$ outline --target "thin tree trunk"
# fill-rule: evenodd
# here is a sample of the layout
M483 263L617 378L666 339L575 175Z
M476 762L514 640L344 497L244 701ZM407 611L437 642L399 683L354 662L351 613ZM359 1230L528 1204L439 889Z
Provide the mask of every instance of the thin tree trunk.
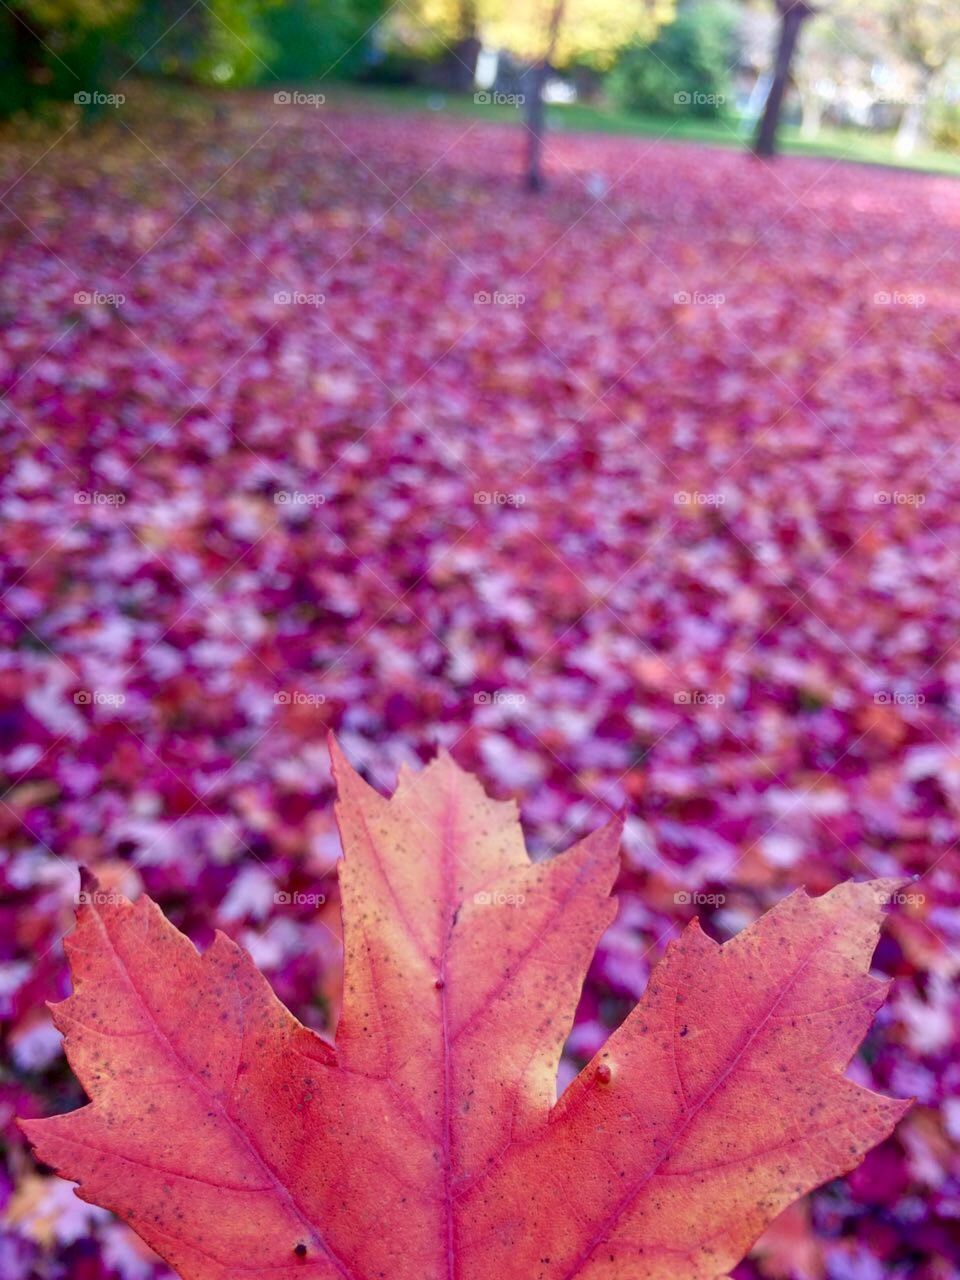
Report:
M11 9L2 16L9 30L7 38L12 54L11 60L15 69L10 71L9 98L7 105L10 110L23 108L32 109L43 95L41 77L44 67L44 42L38 31L24 14Z
M531 68L524 78L525 94L524 105L525 123L528 135L527 142L527 162L525 180L526 189L533 194L543 190L544 184L542 169L543 138L545 126L545 113L543 95L544 87L548 73L548 66L544 60Z
M532 193L540 193L544 187L542 164L543 143L545 128L544 89L557 44L566 0L554 0L547 35L546 47L543 55L528 71L524 78L525 90L524 110L525 123L528 132L525 188Z
M905 158L914 154L918 145L925 137L924 121L932 77L932 73L925 68L921 75L920 90L907 104L902 115L894 141L894 152L898 157Z
M482 43L474 33L459 40L448 56L451 70L451 78L454 90L458 92L468 93L474 90L478 58Z
M452 67L454 86L457 91L470 92L474 89L477 61L481 47L478 31L478 21L475 0L462 0L459 6L459 37L452 49L453 63Z
M818 137L821 130L823 114L823 102L814 89L802 96L801 106L802 110L801 123L801 134L804 139L812 140Z
M759 123L753 148L756 155L769 158L777 153L777 134L784 98L789 81L791 64L802 24L812 11L803 0L787 0L786 4L780 3L781 23L773 79Z

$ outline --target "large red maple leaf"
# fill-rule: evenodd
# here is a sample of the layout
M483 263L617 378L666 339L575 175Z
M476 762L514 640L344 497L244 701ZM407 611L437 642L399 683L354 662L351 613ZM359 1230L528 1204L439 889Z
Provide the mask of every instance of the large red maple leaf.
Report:
M23 1124L40 1157L79 1184L79 1194L121 1216L188 1280L668 1280L719 1276L736 1263L767 1223L798 1195L851 1167L892 1128L908 1104L872 1094L842 1075L887 988L866 973L890 883L844 884L815 901L798 892L722 947L692 925L668 948L640 1004L559 1101L555 1101L558 1062L590 956L611 915L619 830L611 824L551 861L529 862L513 805L494 802L444 755L417 776L404 771L389 802L367 786L335 750L345 859L340 870L345 936L344 1001L335 1049L294 1020L243 951L221 934L203 957L145 897L134 904L92 892L67 943L76 991L54 1010L71 1064L92 1102L70 1114Z

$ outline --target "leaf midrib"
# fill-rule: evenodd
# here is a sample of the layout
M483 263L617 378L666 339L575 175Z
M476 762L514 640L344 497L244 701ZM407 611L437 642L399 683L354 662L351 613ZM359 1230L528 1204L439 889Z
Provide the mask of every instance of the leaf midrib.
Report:
M455 927L459 905L456 899L456 879L453 858L456 817L455 797L451 781L444 808L441 832L442 899L446 922L441 947L438 971L443 1082L442 1093L442 1152L447 1280L456 1280L457 1268L453 1183L453 1113L452 1048L449 1023L448 990L446 979L446 969L451 939Z

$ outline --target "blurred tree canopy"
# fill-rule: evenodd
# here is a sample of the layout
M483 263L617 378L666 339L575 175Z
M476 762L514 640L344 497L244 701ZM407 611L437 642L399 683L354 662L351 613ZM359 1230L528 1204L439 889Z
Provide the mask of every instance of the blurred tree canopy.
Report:
M455 47L467 39L478 38L486 45L504 50L527 62L537 62L548 52L551 65L562 68L576 64L605 69L612 65L619 50L633 40L650 41L663 24L671 21L677 8L674 0L521 0L413 0L398 7L391 16L390 27L406 46L428 50L432 46Z
M902 54L923 73L933 74L940 70L956 51L960 42L960 14L956 5L944 4L942 0L878 0L880 12Z
M960 8L943 0L825 0L809 22L791 72L802 102L804 132L815 137L823 112L843 97L847 109L859 97L864 106L853 122L863 127L897 128L895 152L908 156L931 134L944 144L955 147L960 139L960 113L957 88L960 51Z
M872 0L897 51L912 71L913 84L900 125L896 147L899 154L909 156L925 138L928 108L935 95L937 83L948 64L960 50L960 10L956 4L944 4L942 0ZM957 129L955 101L951 109L940 104L940 130L949 136L951 125L949 119L945 124L943 116L953 117L952 128Z
M47 29L74 26L86 28L105 27L132 12L140 0L23 0L13 5L13 9L20 12L39 27Z
M304 80L334 72L342 76L355 74L363 65L368 52L368 45L364 39L384 12L388 0L286 0L265 5L261 24L271 45L269 60L271 68L280 80Z
M709 0L695 8L687 6L680 9L674 22L667 26L649 43L635 41L622 51L610 76L608 86L612 100L623 109L661 116L688 114L703 117L721 115L729 99L731 67L736 59L737 8L726 0Z
M265 81L318 78L337 68L342 74L356 70L365 52L364 37L382 14L387 0L207 0L198 5L186 0L12 0L0 8L0 115L36 107L44 101L100 92L135 68L138 74L169 77L206 85L233 86Z

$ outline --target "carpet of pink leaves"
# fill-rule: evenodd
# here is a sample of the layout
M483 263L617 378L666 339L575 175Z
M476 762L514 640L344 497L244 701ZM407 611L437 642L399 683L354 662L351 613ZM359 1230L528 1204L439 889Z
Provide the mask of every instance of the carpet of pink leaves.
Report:
M380 787L444 743L498 795L516 795L536 853L562 848L619 809L627 813L620 917L599 951L571 1040L571 1064L589 1054L636 1000L661 949L694 915L724 940L799 883L818 893L847 877L905 874L875 966L896 980L891 1000L850 1070L861 1082L919 1101L895 1135L854 1174L823 1189L777 1224L737 1277L946 1280L960 1265L960 876L960 520L960 186L949 180L796 158L764 167L737 151L558 133L550 142L551 192L534 199L518 190L519 130L463 118L275 105L269 98L138 105L133 92L116 120L65 136L7 136L0 149L5 208L0 239L2 518L0 704L0 1017L10 1064L0 1080L0 1272L6 1280L141 1280L167 1274L124 1229L34 1166L12 1120L81 1103L43 1004L68 990L61 940L71 923L79 862L95 868L108 891L146 889L201 946L218 926L245 944L296 1015L321 1030L336 1021L339 948L327 730Z

